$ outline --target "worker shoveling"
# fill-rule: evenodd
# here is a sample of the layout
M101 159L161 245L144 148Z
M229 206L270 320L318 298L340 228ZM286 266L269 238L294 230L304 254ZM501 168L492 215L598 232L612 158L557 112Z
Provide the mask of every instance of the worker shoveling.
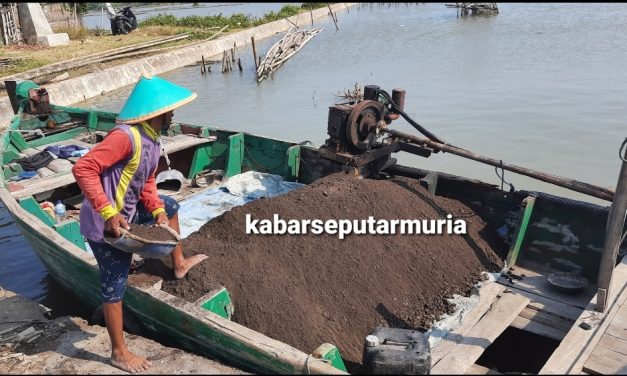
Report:
M307 352L311 352L323 343L336 344L351 373L359 370L364 338L377 326L426 329L442 314L449 312L452 308L446 299L454 294L468 294L474 284L482 279L482 271L499 271L503 263L493 249L505 252L503 241L471 209L457 201L431 195L416 182L400 178L388 180L358 179L348 174L335 174L319 180L309 186L276 197L256 201L237 207L210 221L197 231L181 241L187 251L209 255L210 261L200 265L183 280L175 281L161 260L148 260L140 271L164 277L163 290L193 302L218 284L225 286L231 295L235 308L234 321ZM378 219L420 219L463 218L467 226L467 235L444 234L440 235L349 235L343 240L332 234L276 235L246 235L246 218L271 219L277 214L286 219L311 220L366 219L371 216Z

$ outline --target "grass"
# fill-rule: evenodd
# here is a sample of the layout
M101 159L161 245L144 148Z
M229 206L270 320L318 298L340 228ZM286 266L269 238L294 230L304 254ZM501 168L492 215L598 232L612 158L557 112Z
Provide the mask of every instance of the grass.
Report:
M194 29L222 27L229 25L229 30L253 27L288 17L296 15L303 12L308 12L309 10L327 6L327 3L303 3L300 7L293 5L285 5L277 12L272 11L265 14L260 18L252 17L241 13L237 13L230 16L226 17L221 14L209 16L189 16L178 18L172 15L160 14L149 18L141 22L139 26L162 26L185 27Z
M55 32L67 32L70 38L70 45L51 48L34 45L10 46L0 45L0 56L7 58L24 58L12 66L0 68L0 77L22 72L54 63L109 50L119 47L155 40L166 36L178 34L184 32L183 28L174 27L153 26L140 28L126 35L117 35L105 34L100 30L90 30L82 28L56 29ZM181 45L189 41L181 40Z

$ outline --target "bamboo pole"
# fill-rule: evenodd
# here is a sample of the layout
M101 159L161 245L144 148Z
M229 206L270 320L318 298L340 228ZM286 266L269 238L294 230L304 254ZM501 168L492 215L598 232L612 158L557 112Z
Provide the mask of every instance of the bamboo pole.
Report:
M605 312L609 304L608 299L611 295L612 281L613 272L615 267L619 248L622 242L623 232L627 210L627 148L625 148L625 153L622 157L622 162L613 202L610 208L608 216L604 246L599 269L597 284L597 303L595 309L600 312ZM627 137L622 146L627 146Z
M470 159L510 171L575 191L605 200L612 201L616 194L611 190L586 183L530 169L504 163L501 161L479 155L469 151L450 144L446 144L407 134L391 129L382 129L382 131L396 137L410 141L417 144L446 152Z

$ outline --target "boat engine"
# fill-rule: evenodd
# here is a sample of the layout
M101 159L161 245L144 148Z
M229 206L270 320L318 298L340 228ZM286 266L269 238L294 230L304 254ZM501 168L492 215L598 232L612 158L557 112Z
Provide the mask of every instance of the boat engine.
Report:
M379 99L379 86L369 85L364 88L364 96L363 100L330 106L327 134L331 137L325 142L326 147L339 153L349 152L355 154L360 154L371 149L378 135L377 128L386 126L399 117L398 113ZM392 96L395 103L400 103L398 107L403 108L405 91L401 89L394 89Z
M330 106L327 131L329 137L319 151L322 157L359 169L361 174L365 176L378 172L396 163L396 159L391 158L391 153L403 150L415 154L427 157L431 154L431 150L390 137L385 138L387 135L385 131L390 124L404 114L405 90L401 89L394 89L391 96L377 85L369 85L364 88L363 99Z

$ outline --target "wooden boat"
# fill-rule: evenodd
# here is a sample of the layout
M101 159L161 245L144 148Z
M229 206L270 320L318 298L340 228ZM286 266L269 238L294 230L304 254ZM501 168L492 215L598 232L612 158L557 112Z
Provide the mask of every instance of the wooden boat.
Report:
M490 371L476 362L509 326L562 342L542 360L542 373L603 373L625 367L627 306L623 306L627 276L627 261L611 262L610 275L614 283L605 297L605 313L597 312L597 279L602 259L609 208L589 203L537 192L519 190L507 193L493 185L457 176L387 163L382 167L375 155L367 154L356 157L343 152L329 158L329 149L322 150L295 143L210 126L175 123L163 140L174 169L182 171L191 179L209 170L224 170L225 177L251 170L268 172L308 184L330 173L348 168L365 174L375 168L386 173L420 180L435 194L459 200L474 208L485 221L497 227L509 226L511 246L506 265L515 267L513 274L504 274L495 282L484 284L480 291L479 303L466 314L461 324L432 349L432 373L478 373ZM53 277L87 306L95 309L100 304L97 262L86 250L75 215L57 224L39 205L43 200L62 200L70 207L79 208L82 196L70 171L71 162L58 160L39 170L36 178L14 182L8 180L22 171L15 159L39 153L45 146L70 144L90 146L100 141L115 124L115 113L82 108L66 107L29 99L29 92L39 91L40 97L46 96L35 84L25 81L10 90L16 114L0 141L3 160L0 178L0 197L23 234ZM334 346L325 345L312 355L228 320L230 299L223 291L210 291L196 302L189 302L160 290L160 281L134 281L131 277L124 301L125 306L144 327L169 343L261 373L342 373L346 371ZM575 270L590 282L580 294L569 294L552 289L546 278L553 272ZM178 199L183 200L195 190L190 188L179 193ZM396 145L402 150L410 150L410 146ZM167 168L162 159L159 170ZM619 346L611 349L608 340Z

